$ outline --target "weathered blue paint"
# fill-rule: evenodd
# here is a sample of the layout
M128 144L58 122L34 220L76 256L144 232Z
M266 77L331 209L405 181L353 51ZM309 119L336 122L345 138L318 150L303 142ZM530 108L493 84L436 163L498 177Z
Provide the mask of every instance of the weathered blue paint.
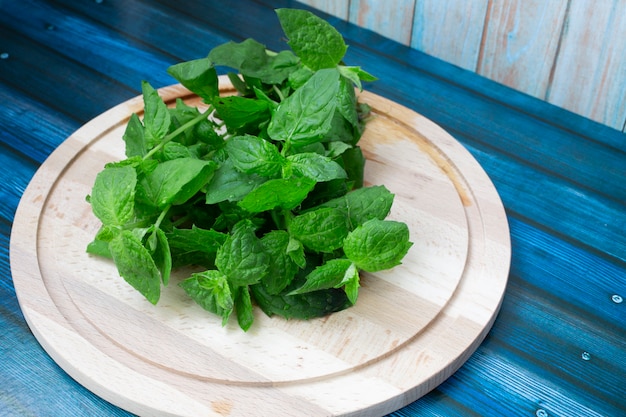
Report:
M480 416L484 415L613 416L626 415L626 302L618 303L611 298L616 294L626 299L626 135L385 38L337 18L326 16L345 36L350 46L347 61L366 68L381 79L366 88L418 111L444 127L468 148L489 174L502 197L509 218L513 250L510 281L499 317L483 344L459 371L423 398L392 414L396 416ZM281 29L276 24L273 7L299 7L297 2L257 0L191 2L186 0L89 2L26 0L19 2L3 2L0 17L0 52L9 55L0 61L0 319L0 415L25 416L90 415L129 416L76 383L51 360L31 334L20 311L11 279L8 254L11 223L20 197L38 166L67 136L92 117L138 93L140 79L147 79L158 87L175 82L163 74L168 64L205 55L211 47L230 39L239 41L252 36L274 49L285 47Z

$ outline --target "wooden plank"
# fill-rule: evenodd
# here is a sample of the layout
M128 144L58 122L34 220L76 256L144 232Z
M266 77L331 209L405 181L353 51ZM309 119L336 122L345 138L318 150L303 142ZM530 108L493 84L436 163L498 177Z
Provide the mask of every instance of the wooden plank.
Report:
M6 29L0 26L0 37L10 50L10 57L0 65L0 79L15 88L28 94L50 107L65 113L69 116L84 122L121 101L120 98L130 97L136 93L112 79L85 67L78 62L64 57L45 47L29 40L11 29ZM99 98L94 100L95 94Z
M516 162L515 156L502 154L487 145L477 144L466 138L463 142L485 169L493 181L509 213L527 219L532 219L535 223L557 235L565 235L579 245L584 245L588 250L603 252L607 258L619 263L626 262L626 236L623 231L626 230L626 218L622 215L626 209L624 200L616 201L600 195L593 191L577 188L574 184L544 172L542 167Z
M529 94L535 97L544 98L549 84L549 80L567 7L567 0L544 1L540 0L513 0L505 2L494 1L490 3L481 52L477 69L478 73L491 79Z
M551 374L558 373L562 378L561 386L568 401L560 401L563 407L577 406L573 410L555 410L554 415L591 415L586 413L577 414L575 410L582 410L585 406L603 416L620 415L615 410L621 406L617 400L623 392L624 371L626 372L626 353L624 349L623 332L615 328L606 328L593 316L585 309L576 310L571 307L569 298L557 298L551 293L544 292L542 286L536 287L527 283L525 279L516 277L511 279L507 294L510 305L502 310L502 325L493 331L499 340L520 351L528 360L526 368L537 374L539 378L549 378ZM596 283L588 279L577 281L580 286L592 286ZM591 355L588 361L582 358L582 352L587 352ZM611 303L610 298L606 298L603 303ZM603 366L604 363L612 363L609 367ZM567 270L560 270L560 274L565 274ZM551 278L543 274L545 280Z
M19 331L29 330L26 324L23 320L23 316L18 313L19 308L11 276L9 259L10 235L12 223L4 219L0 219L0 328L9 329L9 334L13 328ZM3 359L4 359L9 348L3 342ZM2 339L0 335L0 340L15 340L12 338ZM5 410L2 407L2 400L0 400L0 409ZM6 320L7 315L10 319ZM2 360L4 365L6 361ZM6 321L10 322L11 326Z
M236 7L222 7L221 3L208 1L184 3L178 1L166 0L154 4L139 0L109 0L97 5L87 2L77 2L69 0L57 0L56 2L82 16L95 20L100 25L106 27L114 26L117 34L108 34L114 38L133 39L150 39L149 44L132 44L138 54L148 50L156 50L179 61L204 57L215 46L230 41L239 42L250 36L267 45L269 49L288 48L274 8L294 6L293 4L283 4L276 2L268 6L254 2L246 4L246 13L240 13ZM176 83L172 77L162 75L166 65L150 67L152 77L164 77L158 79L154 86L162 86ZM176 25L165 27L161 24L164 14L176 21ZM120 19L114 14L123 9L127 19ZM146 27L158 27L158 30L152 30L146 33ZM117 57L107 55L107 61ZM144 25L137 25L136 21L143 21ZM264 25L259 25L257 21L264 21Z
M349 21L358 25L374 31L382 35L405 45L409 45L411 41L411 36L416 0L390 0L385 2L373 0L350 0Z
M416 2L411 43L412 47L465 69L475 71L477 66L488 0L467 1L463 0L422 0Z
M570 242L564 240L553 234L527 223L513 214L509 219L512 243L515 248L512 258L511 276L523 277L525 286L533 287L586 311L586 320L601 322L600 328L604 331L616 334L626 334L625 312L611 300L611 295L623 293L626 274L626 264L615 263Z
M120 1L110 0L97 4L90 2L79 2L68 0L55 1L69 9L79 17L87 16L99 23L102 27L91 29L102 33L108 31L107 36L115 41L111 47L124 53L129 49L138 56L133 58L125 56L118 58L110 51L102 51L101 54L113 54L109 58L121 60L120 64L123 68L144 64L143 70L135 71L140 73L150 69L150 77L155 77L155 86L163 86L176 82L172 77L161 76L164 67L176 61L189 60L204 57L212 47L230 40L232 38L218 35L212 30L207 30L207 26L198 21L192 10L187 10L183 7L180 11L172 9L163 10L153 4L135 0ZM128 41L130 34L130 39L140 39L146 36L147 27L153 40L149 45L138 45ZM165 25L160 23L164 13L168 13L168 18L177 24ZM225 23L229 24L240 17L230 15L225 17ZM115 11L123 9L125 18L120 20ZM140 20L145 23L139 26L135 23ZM114 27L114 31L107 30Z
M2 145L0 148L0 167L2 167L0 178L0 219L4 220L7 222L13 222L15 211L22 195L38 166L37 164L25 157L16 153Z
M0 126L4 126L0 131L0 141L3 145L11 148L15 151L20 153L29 159L42 163L48 155L81 124L77 121L60 112L45 106L17 90L10 88L5 84L0 84Z
M348 20L350 0L298 0L299 3L305 4L311 7L329 14L344 20Z
M626 0L608 0L598 1L572 0L559 54L557 60L552 84L547 98L549 102L583 115L619 130L624 130L626 118L626 62L623 55L626 48Z
M14 4L0 16L0 22L15 32L58 52L59 55L87 67L100 74L97 78L106 79L113 78L130 89L134 95L139 91L142 79L148 80L157 87L172 83L176 81L161 70L177 61L154 46L140 45L135 41L120 36L115 29L96 23L80 14L65 9L57 5L51 5L40 0L22 0L18 7ZM95 13L109 6L108 2L102 5L91 3L86 5ZM140 18L136 15L130 15L129 22L135 22ZM106 58L111 64L103 68L101 62ZM68 47L68 39L72 39L71 48ZM125 10L129 13L133 10L129 7ZM23 10L30 10L26 14Z
M540 408L555 416L591 416L598 417L622 415L623 405L618 401L624 379L623 343L619 333L598 333L597 323L585 318L584 313L578 313L563 300L555 300L548 294L543 294L539 288L525 287L523 280L513 277L508 287L507 295L499 318L490 336L458 376L465 381L464 387L450 394L454 396L467 395L465 402L473 405L471 409L479 415L533 415ZM588 361L581 358L584 351L592 352L592 358ZM555 374L559 376L558 386L553 383ZM615 368L603 364L617 362Z

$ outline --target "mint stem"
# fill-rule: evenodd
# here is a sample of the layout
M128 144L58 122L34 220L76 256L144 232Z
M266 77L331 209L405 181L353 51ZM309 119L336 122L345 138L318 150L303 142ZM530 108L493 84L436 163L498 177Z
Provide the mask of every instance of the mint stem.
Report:
M209 108L208 110L203 113L199 114L198 116L184 124L167 135L162 139L160 143L150 150L143 158L145 160L150 158L157 152L164 147L164 145L173 139L177 136L201 121L206 119L213 109Z
M161 228L160 227L160 225L164 219L166 215L169 211L171 207L171 204L170 204L162 211L155 223L155 229Z
M281 90L275 85L273 85L273 90L275 91L279 98L280 102L284 101L285 98Z

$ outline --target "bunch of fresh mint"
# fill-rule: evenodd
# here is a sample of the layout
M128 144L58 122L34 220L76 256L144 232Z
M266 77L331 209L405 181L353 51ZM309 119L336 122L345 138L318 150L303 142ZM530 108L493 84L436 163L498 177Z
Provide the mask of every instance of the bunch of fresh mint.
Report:
M342 37L329 23L304 10L278 9L277 14L291 49L275 53L251 39L238 43L229 42L213 49L206 58L180 63L167 69L171 75L205 102L209 109L203 112L178 100L175 107L168 108L156 91L145 81L142 86L144 105L143 121L133 113L124 132L127 159L109 164L97 175L89 201L102 226L86 251L113 259L121 276L152 303L158 303L162 286L167 286L172 268L194 264L206 269L178 283L200 306L222 317L224 325L234 311L241 329L248 330L253 322L253 301L267 314L302 319L321 316L353 305L358 297L359 271L377 271L397 266L410 247L408 227L403 223L386 220L394 197L384 186L363 187L364 158L358 144L369 108L356 102L355 88L375 78L359 68L340 63L347 49ZM228 75L239 94L220 98L217 70L218 65L233 69Z

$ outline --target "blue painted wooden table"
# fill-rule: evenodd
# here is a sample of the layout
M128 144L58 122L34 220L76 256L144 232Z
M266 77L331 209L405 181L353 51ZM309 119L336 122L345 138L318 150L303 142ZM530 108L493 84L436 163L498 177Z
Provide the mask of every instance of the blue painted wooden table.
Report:
M365 88L417 111L444 127L476 157L493 181L503 201L511 227L512 261L509 282L500 314L485 341L458 372L426 396L392 414L396 416L506 416L625 416L626 408L626 135L582 118L385 39L350 24L329 18L350 44L346 60L376 74L381 79ZM163 71L171 64L204 56L212 47L227 41L253 37L274 50L285 46L272 9L276 7L301 7L291 1L92 0L0 1L0 373L0 416L125 416L129 414L103 400L76 383L45 353L29 330L18 305L9 264L9 238L16 207L35 170L60 143L85 122L113 106L140 93L140 82L146 78L157 88L175 82Z

